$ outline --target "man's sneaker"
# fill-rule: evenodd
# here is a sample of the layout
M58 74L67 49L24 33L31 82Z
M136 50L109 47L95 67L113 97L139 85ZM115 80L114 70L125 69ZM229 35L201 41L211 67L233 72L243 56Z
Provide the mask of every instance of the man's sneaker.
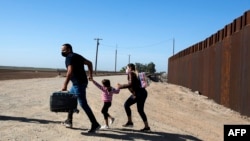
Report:
M145 127L139 131L146 132L150 131L150 127Z
M109 126L105 125L103 125L103 127L102 125L100 129L109 129Z
M133 127L133 122L129 122L129 121L125 124L121 126L125 127Z
M68 119L64 121L63 124L66 128L72 128L72 120Z
M110 123L110 125L114 123L113 122L115 121L115 118L111 118Z
M101 126L100 125L99 123L95 123L97 124L93 124L91 128L88 132L89 133L93 133L97 131L95 130L99 130Z

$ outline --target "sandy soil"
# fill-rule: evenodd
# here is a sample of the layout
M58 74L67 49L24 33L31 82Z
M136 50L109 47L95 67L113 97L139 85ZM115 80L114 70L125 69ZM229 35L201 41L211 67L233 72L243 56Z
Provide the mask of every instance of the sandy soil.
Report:
M128 90L121 90L120 94L114 96L112 106L108 112L117 119L109 130L101 130L94 134L88 134L87 131L90 127L90 122L83 111L79 106L80 114L74 114L73 129L68 129L61 125L61 121L66 120L66 113L55 113L50 111L49 98L52 93L61 89L64 78L57 77L51 78L40 78L12 80L0 80L0 141L84 141L88 140L92 141L128 140L169 141L199 140L210 141L223 141L223 128L225 124L250 124L250 118L242 116L238 113L215 103L206 97L197 94L186 88L168 83L154 82L147 88L148 92L148 97L146 102L145 109L152 132L146 133L137 131L142 128L143 124L139 115L136 109L136 105L132 106L134 128L125 128L120 126L126 122L126 114L122 105L129 95ZM87 99L98 121L102 124L104 123L103 116L100 112L103 104L101 100L100 91L90 81L87 91ZM104 78L109 78L114 86L117 82L126 83L126 75L120 75L118 76L108 76L94 77L96 81L100 81Z

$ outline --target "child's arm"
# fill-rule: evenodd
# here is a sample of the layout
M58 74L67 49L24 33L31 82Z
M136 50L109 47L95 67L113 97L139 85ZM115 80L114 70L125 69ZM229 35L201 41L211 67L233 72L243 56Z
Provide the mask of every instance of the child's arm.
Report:
M96 85L100 90L105 91L104 87L102 86L97 82L93 79L92 81L94 85Z

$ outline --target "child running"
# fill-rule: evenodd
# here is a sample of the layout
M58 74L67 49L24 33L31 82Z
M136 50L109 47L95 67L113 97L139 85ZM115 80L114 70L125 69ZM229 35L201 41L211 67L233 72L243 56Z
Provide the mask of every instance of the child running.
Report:
M110 125L114 122L115 118L111 116L108 112L108 110L111 106L112 98L113 94L118 94L120 91L120 89L116 89L112 87L111 88L110 81L111 80L105 79L102 80L102 85L104 86L102 86L97 82L93 79L92 78L92 82L101 90L102 90L102 99L104 103L103 107L101 111L104 116L105 122L106 125L101 126L100 130L101 129L109 129L108 118L110 118Z

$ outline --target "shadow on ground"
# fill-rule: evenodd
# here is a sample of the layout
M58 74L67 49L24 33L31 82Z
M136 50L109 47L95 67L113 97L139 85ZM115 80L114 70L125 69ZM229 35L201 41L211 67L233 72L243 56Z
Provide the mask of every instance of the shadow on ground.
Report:
M113 129L106 130L102 130L95 133L89 134L91 133L83 132L81 133L82 135L91 136L99 138L108 138L118 140L132 140L141 139L151 141L187 141L185 140L194 141L201 141L201 140L195 137L188 135L176 134L172 133L160 132L155 131L147 132L143 132L136 130L128 128L111 128ZM9 120L15 121L32 123L36 123L45 124L53 123L57 124L62 122L60 121L55 121L40 119L30 118L22 117L6 116L0 115L0 121L11 121ZM83 131L88 129L74 128L72 129L75 130L79 130Z
M96 137L100 138L100 137L104 138L108 138L116 140L138 140L157 141L187 141L185 140L194 141L200 141L202 140L189 135L185 135L170 133L153 131L149 132L142 132L137 130L131 129L127 129L121 128L123 129L114 128L116 129L102 130L97 132L99 133L91 134L82 132L81 134L83 135Z
M23 122L36 123L44 124L55 123L61 123L61 121L55 121L40 119L31 118L21 117L7 116L0 115L0 121L8 121L10 120Z

